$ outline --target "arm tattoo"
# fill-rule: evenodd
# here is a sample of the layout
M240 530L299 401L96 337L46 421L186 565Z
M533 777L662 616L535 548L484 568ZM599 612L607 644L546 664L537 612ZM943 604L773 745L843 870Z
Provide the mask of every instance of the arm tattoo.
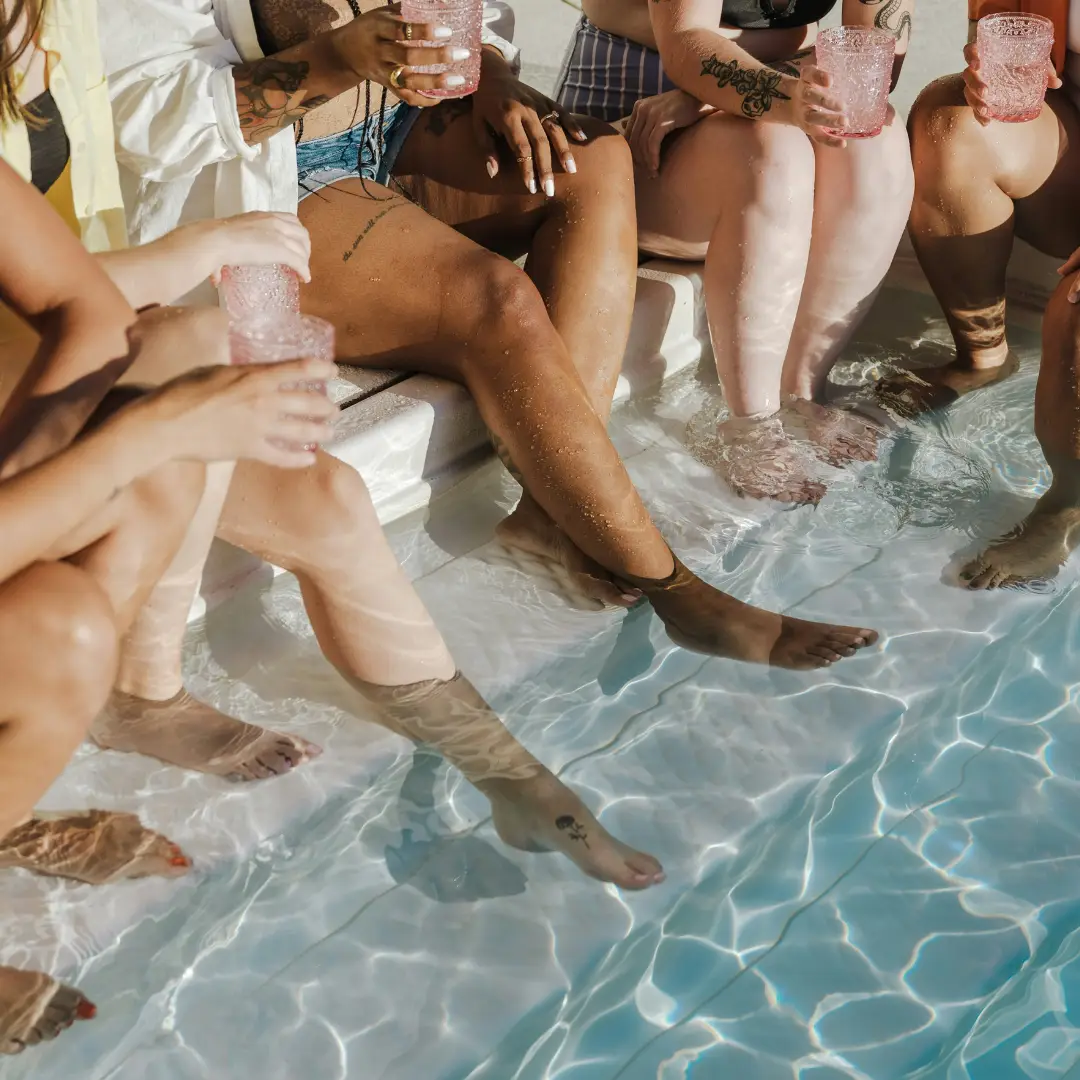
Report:
M718 88L723 88L729 85L743 98L741 109L745 116L752 119L759 118L771 109L774 100L790 100L789 96L780 90L781 73L767 68L759 69L741 69L736 60L720 61L714 53L709 59L703 61L701 75L715 77Z
M800 63L815 52L813 48L801 50L788 59L779 60L770 62L769 66L783 74L795 78L799 78L801 73Z
M308 95L304 85L311 65L303 61L289 62L271 57L234 67L234 77L240 126L246 142L250 144L256 143L292 125L307 112L326 102L328 98L322 95Z
M904 9L904 0L859 0L864 5L870 7L878 7L874 20L875 27L888 31L899 41L910 40L912 24L912 17L910 12Z

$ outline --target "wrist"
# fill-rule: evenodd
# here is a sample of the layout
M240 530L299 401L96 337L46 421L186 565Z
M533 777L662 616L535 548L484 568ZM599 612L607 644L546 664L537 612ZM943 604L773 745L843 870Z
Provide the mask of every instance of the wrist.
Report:
M368 79L367 73L358 71L352 63L350 43L356 24L355 20L312 38L302 46L308 53L307 59L309 66L308 84L313 94L332 98L360 84Z

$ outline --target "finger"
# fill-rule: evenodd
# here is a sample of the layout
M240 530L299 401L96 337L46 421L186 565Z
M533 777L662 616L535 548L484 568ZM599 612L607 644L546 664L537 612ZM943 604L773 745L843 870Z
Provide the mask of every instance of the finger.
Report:
M280 443L292 448L312 450L326 442L334 433L331 425L308 420L302 417L282 416L272 423L268 436L276 444Z
M402 66L407 68L438 65L447 65L467 60L472 53L469 49L459 46L429 47L413 46L403 42L387 42L381 52L381 59L391 69Z
M806 122L818 127L842 129L847 126L847 117L841 112L834 112L818 109L810 109L805 112Z
M1068 258L1057 270L1058 274L1063 276L1080 268L1080 249L1076 249Z
M1080 275L1077 275L1070 286L1068 294L1068 301L1073 304L1076 304L1080 298Z
M1058 89L1062 87L1063 83L1056 71L1052 62L1048 65L1047 84L1049 89Z
M633 146L634 131L640 121L641 113L641 99L635 102L631 113L625 122L623 129L624 138Z
M583 143L588 141L588 136L577 121L571 114L563 112L554 102L550 106L551 109L558 111L560 123L570 135L575 140Z
M575 174L577 170L576 162L567 138L566 118L560 116L546 122L544 126L548 136L553 154L557 157L565 172L569 174Z
M499 174L499 160L497 144L489 126L475 108L472 112L472 122L474 137L485 163L485 167L489 177L493 179Z
M243 369L243 376L274 387L282 386L303 381L317 381L332 378L336 372L336 366L332 361L315 358L301 358L279 363L258 364L247 366ZM222 369L210 368L211 373Z
M412 103L419 103L423 108L438 104L440 99L429 97L432 90L456 90L466 83L465 77L457 73L430 74L413 72L406 69L402 71L396 86L391 85L388 71L384 85L390 86L404 101L404 95L400 92L405 91L415 96Z
M830 74L817 66L811 65L802 69L800 76L803 81L822 87L828 87L832 85L832 80Z
M663 125L655 122L648 134L646 150L648 166L653 176L658 176L660 168L660 157L662 145L667 132Z
M822 128L813 130L809 134L810 138L820 145L833 148L842 149L846 147L846 139L838 135L833 134Z
M844 102L834 94L828 94L816 89L807 89L803 96L804 103L818 107L827 111L838 112L843 111Z
M522 122L532 146L534 166L539 186L548 198L554 197L555 189L551 147L546 127L534 111L528 110L523 115Z
M537 192L532 154L532 147L520 119L516 116L508 119L503 135L512 150L519 167L526 188L533 194Z
M387 16L380 26L380 36L385 40L397 40L413 42L431 42L444 41L450 38L453 32L450 27L434 23L426 23L410 22L391 16Z
M977 46L975 43L968 43L964 49L964 54L965 60L969 68L973 70L977 70L980 62Z
M331 402L325 393L308 385L299 386L294 384L266 398L266 408L282 415L310 420L324 424L336 417L339 412L338 407Z

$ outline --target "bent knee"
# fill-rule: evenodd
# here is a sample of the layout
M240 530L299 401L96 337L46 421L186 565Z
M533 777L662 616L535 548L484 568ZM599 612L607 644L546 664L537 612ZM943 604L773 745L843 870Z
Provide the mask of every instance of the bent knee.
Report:
M473 342L479 333L503 341L514 341L551 332L550 320L543 298L525 271L506 259L481 251L461 266L458 289L450 300L461 314L466 343Z
M767 123L750 123L725 117L706 121L705 126L719 132L720 123L730 126L723 141L724 154L718 157L719 146L706 146L710 170L715 170L717 160L732 159L731 133L736 135L737 154L734 158L742 163L740 167L725 170L719 183L743 185L742 197L745 201L768 207L775 207L784 204L805 209L812 205L815 182L815 160L813 144L801 130L793 126Z
M201 461L169 461L133 483L130 490L132 506L129 512L154 525L172 525L185 530L203 495L206 484L206 467Z
M625 138L608 125L594 119L583 117L577 119L589 138L585 144L567 140L577 170L572 174L564 172L556 181L556 198L563 192L573 196L576 201L595 200L600 207L610 206L618 193L625 193L629 199L633 200L634 167L629 145Z
M298 483L302 487L288 512L294 518L289 530L299 542L296 549L298 564L309 570L322 569L345 561L352 562L361 557L366 543L382 530L367 485L356 469L328 454L319 454L315 465L297 474Z
M963 77L958 74L943 77L929 84L918 96L909 114L908 128L917 166L921 164L924 169L935 168L956 144L963 141L983 141L986 133L965 101Z

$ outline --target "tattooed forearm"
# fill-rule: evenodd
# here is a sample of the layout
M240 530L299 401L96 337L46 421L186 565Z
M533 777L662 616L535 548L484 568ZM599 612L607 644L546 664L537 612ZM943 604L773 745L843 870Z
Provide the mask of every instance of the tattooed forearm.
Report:
M585 828L571 815L564 815L557 818L555 823L557 828L561 831L565 832L571 839L582 842L587 849L589 846L587 838L588 834Z
M373 216L364 226L351 245L343 254L342 262L348 262L361 244L379 221L395 210L407 204L404 199L395 199L392 204L386 207Z
M310 95L305 86L311 65L303 61L290 62L270 57L235 67L233 71L240 125L246 142L253 145L292 125L309 111L325 103L329 99L322 95Z
M859 0L863 5L869 7L875 7L879 8L874 17L874 26L892 33L900 41L905 41L910 39L912 25L912 17L910 12L907 8L904 0Z
M769 66L782 74L795 78L799 78L801 73L800 65L803 61L814 53L814 49L806 49L800 51L790 58L770 62Z
M714 54L702 63L701 75L714 77L719 88L730 86L743 98L741 110L746 117L753 119L759 118L771 109L774 100L790 100L790 96L780 90L782 73L769 68L753 69L741 68L735 60L722 61Z

